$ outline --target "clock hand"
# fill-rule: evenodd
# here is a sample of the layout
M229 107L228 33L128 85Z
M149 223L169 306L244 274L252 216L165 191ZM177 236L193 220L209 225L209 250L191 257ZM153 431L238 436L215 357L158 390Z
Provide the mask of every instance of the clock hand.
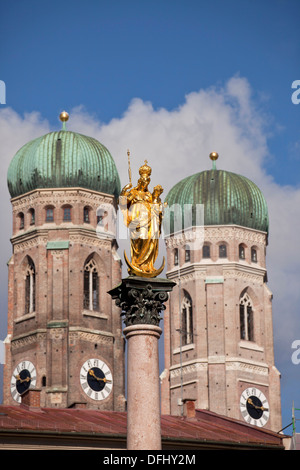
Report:
M27 382L29 382L31 379L32 378L28 376L24 379L21 379L20 375L18 375L14 377L18 380L16 381L20 381L20 383L22 383L26 381Z
M261 409L262 408L254 404L251 398L247 398L249 399L247 400L249 404L253 406L253 407L257 409Z
M263 411L269 411L269 409L262 406L258 408L261 409Z
M94 371L91 369L88 371L89 374L97 380L98 380L98 381L102 379L96 376Z
M94 371L91 368L89 371L89 374L95 378L96 380L105 382L106 383L111 383L111 380L109 380L104 377L105 378L100 378L96 376Z
M254 408L259 409L263 411L268 411L268 409L263 407L264 406L258 406L254 404L251 398L247 398L249 399L247 400L249 404L251 404Z
M21 379L19 379L21 383L25 382L29 382L31 379L29 376L24 379L19 378Z

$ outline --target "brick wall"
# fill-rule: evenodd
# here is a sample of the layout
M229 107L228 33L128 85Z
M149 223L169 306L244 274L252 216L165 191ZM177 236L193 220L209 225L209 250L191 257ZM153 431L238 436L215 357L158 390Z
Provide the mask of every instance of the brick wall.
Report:
M12 371L17 364L26 359L35 365L37 372L36 386L40 389L40 406L67 407L76 402L86 402L87 407L113 410L114 408L123 409L125 405L124 392L124 343L119 309L114 305L107 291L117 284L121 277L121 264L115 252L116 248L115 241L96 232L97 222L97 208L104 204L114 206L115 202L112 196L79 188L71 189L46 189L33 191L12 200L13 218L13 254L9 267L9 296L8 331L11 335L11 342L8 346L7 364L5 369L4 388L4 404L14 404L10 391L10 380ZM79 379L81 365L88 359L96 357L107 363L113 373L114 379L113 391L107 399L98 402L89 398L82 390ZM100 283L100 311L86 311L83 306L83 278L85 261L92 256L97 264ZM25 313L25 269L29 258L33 261L35 268L35 287L36 291L35 312ZM49 205L54 208L54 222L46 222L46 209ZM71 221L63 221L63 209L66 204L71 207ZM86 206L90 208L90 223L84 223L83 213ZM24 229L20 229L18 216L20 212L24 213ZM35 210L35 223L31 224L31 209Z

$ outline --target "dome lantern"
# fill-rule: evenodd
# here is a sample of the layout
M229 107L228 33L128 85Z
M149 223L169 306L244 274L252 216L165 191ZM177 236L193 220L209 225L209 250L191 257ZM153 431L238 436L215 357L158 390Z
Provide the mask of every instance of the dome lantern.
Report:
M65 111L62 111L59 116L60 121L63 123L62 128L64 130L66 130L66 122L67 122L69 118L69 114Z

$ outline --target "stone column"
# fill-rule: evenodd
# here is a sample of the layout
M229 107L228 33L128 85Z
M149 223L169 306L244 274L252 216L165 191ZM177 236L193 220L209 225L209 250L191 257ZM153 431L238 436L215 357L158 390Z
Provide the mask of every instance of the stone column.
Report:
M130 450L157 450L161 449L161 432L160 411L159 372L158 341L162 332L161 328L151 325L135 325L124 328L124 332L127 342L128 351L127 354L127 448Z
M127 359L127 450L161 450L160 393L159 388L159 365L158 342L162 331L159 325L161 319L160 314L165 308L164 303L168 298L168 293L176 283L164 279L156 278L152 279L130 276L122 280L121 284L109 292L116 303L122 309L125 325L124 334L126 338L128 350Z

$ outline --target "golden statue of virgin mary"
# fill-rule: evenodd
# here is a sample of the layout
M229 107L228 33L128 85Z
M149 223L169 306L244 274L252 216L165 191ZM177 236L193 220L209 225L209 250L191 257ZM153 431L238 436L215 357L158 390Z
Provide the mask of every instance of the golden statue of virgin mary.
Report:
M156 270L154 264L158 255L158 249L159 237L161 233L161 227L163 212L163 205L160 198L163 188L159 185L155 186L152 193L147 189L150 182L151 168L145 159L145 164L139 168L139 176L137 186L133 187L131 181L122 189L119 199L119 205L123 215L125 225L129 228L130 236L131 262L124 251L124 257L127 264L129 274L144 277L155 277L161 273L164 268L165 262L164 257L162 266ZM129 176L131 180L131 172L129 169Z

